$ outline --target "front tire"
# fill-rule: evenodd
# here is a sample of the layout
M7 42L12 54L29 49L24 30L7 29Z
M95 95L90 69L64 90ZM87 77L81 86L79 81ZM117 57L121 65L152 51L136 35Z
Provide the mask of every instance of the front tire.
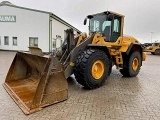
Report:
M152 55L155 55L155 52L151 52Z
M156 49L155 51L155 55L160 55L160 49Z
M120 69L120 73L125 77L133 77L137 76L138 72L139 73L141 65L141 56L139 52L137 51L135 52L133 52L130 56L128 61L125 61L128 63L126 64L127 66L122 69Z
M87 49L89 50L84 51L77 59L75 64L74 73L76 79L78 83L85 87L85 88L94 89L99 87L102 86L106 79L109 74L109 68L110 64L109 59L106 53L100 50L95 49L91 50Z

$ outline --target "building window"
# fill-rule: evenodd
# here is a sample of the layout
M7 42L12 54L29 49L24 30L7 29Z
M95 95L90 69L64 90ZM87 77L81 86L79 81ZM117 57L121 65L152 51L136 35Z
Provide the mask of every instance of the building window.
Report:
M16 46L17 46L17 37L13 37L13 45Z
M29 37L29 46L32 47L38 47L38 38L36 37Z
M56 48L60 48L62 44L62 37L60 35L56 35L56 41L55 45L56 43Z
M56 35L56 38L61 38L61 36L60 35Z
M52 48L56 48L56 39L52 39Z
M9 45L9 37L8 36L4 36L4 45Z

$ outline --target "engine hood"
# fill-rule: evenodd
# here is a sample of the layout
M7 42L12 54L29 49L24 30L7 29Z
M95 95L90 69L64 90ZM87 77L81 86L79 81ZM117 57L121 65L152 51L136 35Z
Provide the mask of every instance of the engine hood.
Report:
M123 38L124 41L128 41L136 43L140 43L137 39L132 36L124 35Z

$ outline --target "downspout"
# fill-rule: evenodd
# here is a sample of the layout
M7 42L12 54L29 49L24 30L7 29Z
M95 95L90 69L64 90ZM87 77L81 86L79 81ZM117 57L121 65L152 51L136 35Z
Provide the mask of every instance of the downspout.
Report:
M52 18L50 14L49 19L49 52L53 51L52 50Z

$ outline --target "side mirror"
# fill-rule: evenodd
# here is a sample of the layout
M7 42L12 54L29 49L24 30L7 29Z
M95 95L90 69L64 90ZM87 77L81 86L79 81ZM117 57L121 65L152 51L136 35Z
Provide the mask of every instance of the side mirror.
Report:
M87 18L85 18L84 20L84 24L85 26L87 22Z

